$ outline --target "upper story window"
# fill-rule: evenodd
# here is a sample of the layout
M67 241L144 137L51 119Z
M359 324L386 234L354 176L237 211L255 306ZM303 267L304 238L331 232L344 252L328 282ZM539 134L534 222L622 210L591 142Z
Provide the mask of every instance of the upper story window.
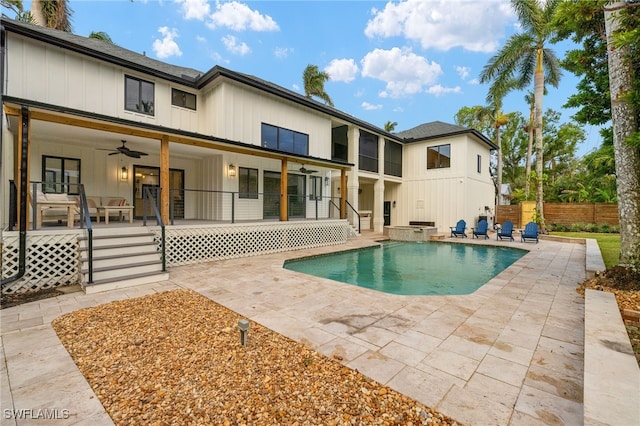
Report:
M304 155L308 155L309 136L308 135L291 130L262 123L262 146L268 148L286 152Z
M68 158L42 155L42 168L43 192L48 193L59 193L78 194L80 181L80 159Z
M191 93L185 92L178 89L172 88L172 105L189 109L196 111L196 95Z
M387 140L385 140L385 156L384 173L388 175L402 177L402 145L398 143Z
M153 116L154 114L154 83L137 78L125 75L125 110L132 111Z
M477 155L477 173L481 173L482 169L482 157L481 155Z
M348 161L348 135L347 137L348 126L344 125L332 129L332 159L337 160Z
M359 147L359 169L362 170L374 172L378 172L378 138L376 135L360 130Z
M448 168L450 167L450 161L451 157L450 148L450 143L445 145L433 146L427 148L427 169Z
M250 168L239 167L239 198L252 199L258 199L258 170Z

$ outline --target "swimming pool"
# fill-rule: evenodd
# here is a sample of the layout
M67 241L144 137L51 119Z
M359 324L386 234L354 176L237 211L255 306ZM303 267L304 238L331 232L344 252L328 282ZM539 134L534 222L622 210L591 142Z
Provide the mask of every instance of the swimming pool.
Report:
M454 243L430 242L421 243L389 241L382 242L380 246L287 261L283 264L286 269L397 295L463 295L472 293L524 255L527 251L505 247L485 246Z

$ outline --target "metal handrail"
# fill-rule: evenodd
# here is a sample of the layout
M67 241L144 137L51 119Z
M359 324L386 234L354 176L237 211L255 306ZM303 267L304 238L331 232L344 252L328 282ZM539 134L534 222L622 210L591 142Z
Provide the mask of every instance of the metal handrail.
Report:
M345 204L357 215L358 219L358 233L361 233L361 217L360 215L347 200L345 200Z
M87 230L88 254L88 278L87 282L90 284L93 283L93 232L88 205L87 199L83 184L79 184L80 212L80 224L81 230L85 225Z
M162 220L160 213L158 209L156 200L153 196L149 188L144 188L143 197L143 225L146 226L146 201L150 201L153 208L154 213L156 217L157 223L161 228L161 248L162 268L162 272L166 272L166 252L165 248L166 244L165 231L165 226ZM160 188L157 189L160 191Z

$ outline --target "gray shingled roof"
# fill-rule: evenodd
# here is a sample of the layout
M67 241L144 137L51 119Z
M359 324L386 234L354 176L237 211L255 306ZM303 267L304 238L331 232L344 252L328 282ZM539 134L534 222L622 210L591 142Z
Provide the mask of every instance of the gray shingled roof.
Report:
M397 136L404 139L406 143L421 141L446 136L469 133L474 135L489 146L492 149L497 149L497 147L494 143L481 133L474 129L438 121L425 123L410 129L396 133Z
M425 123L410 129L396 133L399 136L406 139L417 139L415 140L425 139L457 133L459 133L471 131L471 129L464 127L439 121L435 121L433 122Z
M132 51L111 43L96 39L80 36L72 33L51 29L44 27L21 22L3 17L2 20L15 26L23 29L35 38L41 39L42 36L46 37L46 41L51 43L57 40L66 43L65 48L71 45L75 45L82 49L80 53L102 57L106 60L118 60L127 62L142 67L159 71L161 73L180 79L194 80L203 73L195 69L173 65L153 59L141 53Z

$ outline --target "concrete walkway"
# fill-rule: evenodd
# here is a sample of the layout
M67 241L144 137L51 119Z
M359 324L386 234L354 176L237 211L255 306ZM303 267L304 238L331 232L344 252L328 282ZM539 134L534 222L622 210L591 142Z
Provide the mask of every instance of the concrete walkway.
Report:
M77 292L0 311L2 323L0 371L2 424L112 424L99 401L59 341L49 323L57 316L82 308L182 287L192 289L225 306L280 333L305 344L330 357L341 359L344 364L463 423L471 425L583 424L584 301L576 292L577 285L585 279L585 245L540 240L539 244L465 238L464 243L487 244L525 248L529 253L474 293L466 296L395 296L298 273L281 268L285 259L369 245L382 235L371 235L343 245L172 268L170 281L88 295ZM28 408L33 416L45 410L61 419L51 422L12 419L15 414L29 415Z

